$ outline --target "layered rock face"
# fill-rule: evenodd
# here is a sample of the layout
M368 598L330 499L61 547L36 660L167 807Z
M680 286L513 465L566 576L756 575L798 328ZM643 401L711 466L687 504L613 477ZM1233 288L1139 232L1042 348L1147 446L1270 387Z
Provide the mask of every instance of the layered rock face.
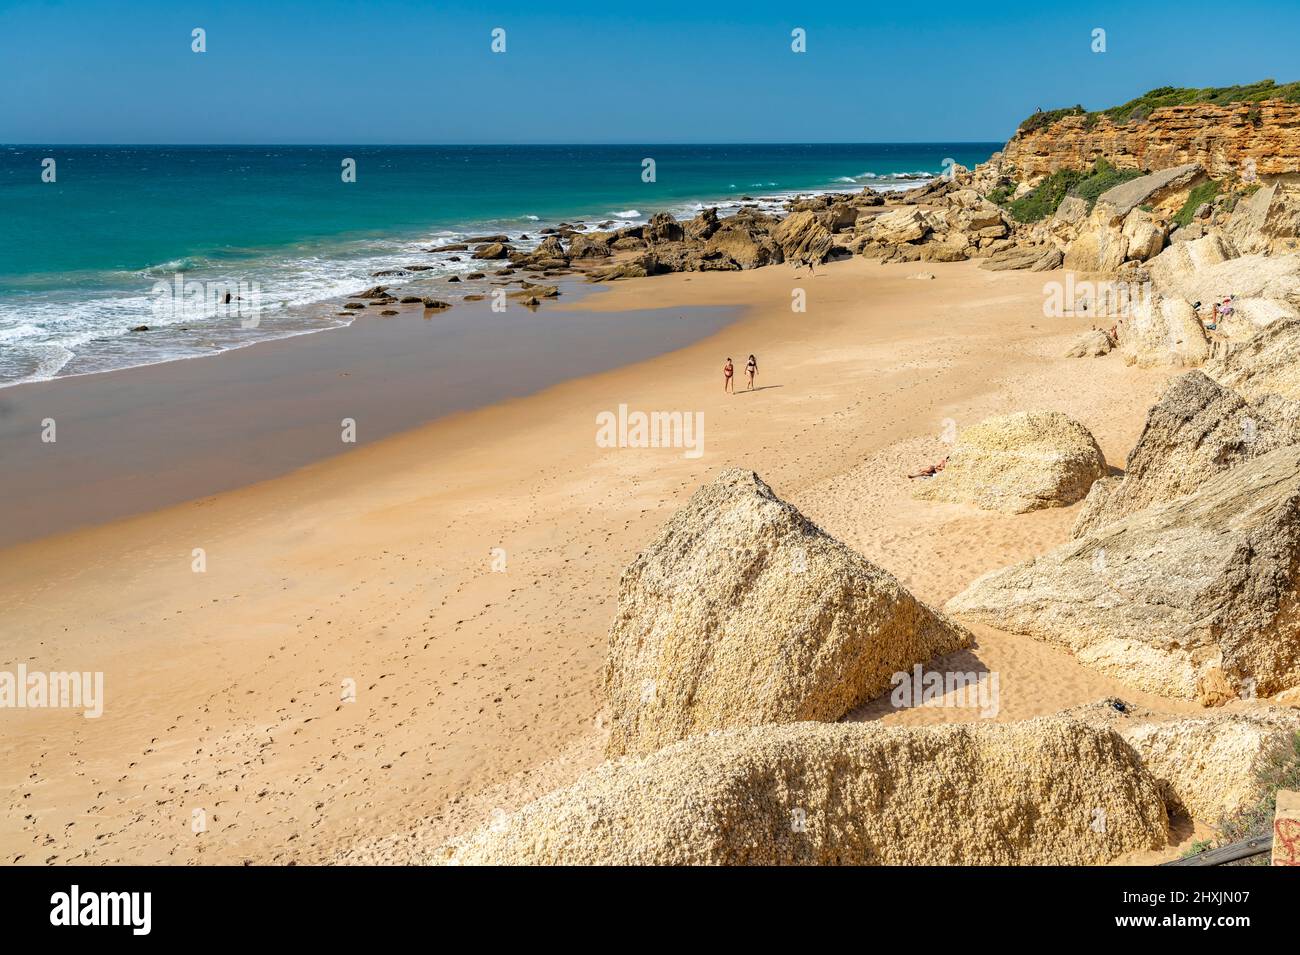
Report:
M1118 325L1119 350L1126 364L1147 367L1171 366L1178 368L1198 367L1210 356L1210 343L1204 328L1191 304L1180 298L1147 295L1138 299L1132 306L1129 316Z
M1276 100L1252 104L1170 106L1156 109L1144 120L1117 124L1103 114L1090 123L1085 116L1067 116L1046 127L1016 134L1004 149L1004 159L1015 166L1020 179L1035 179L1063 168L1084 169L1103 157L1119 168L1154 170L1194 163L1205 169L1213 178L1240 177L1250 159L1258 176L1300 172L1300 104Z
M944 864L963 865L1096 864L1135 850L1163 848L1167 838L1167 816L1156 781L1114 731L1070 719L1046 718L1020 723L889 729L875 724L812 724L753 727L694 737L642 758L604 763L571 786L531 803L497 825L482 828L444 847L441 861L457 864L727 865Z
M892 674L971 645L969 632L918 601L892 577L820 530L770 489L755 473L729 469L698 490L622 575L618 611L610 632L605 681L612 720L609 755L649 752L693 734L742 725L836 719L855 706L889 689Z
M945 606L949 613L1069 647L1082 661L1146 691L1214 704L1237 695L1269 696L1300 684L1300 447L1290 445L1244 462L1203 482L1195 493L1103 525L1042 556L981 577Z
M1275 420L1267 409L1254 407L1232 391L1215 383L1200 371L1192 371L1173 380L1158 403L1150 409L1143 432L1128 457L1123 479L1108 479L1093 486L1072 532L1077 537L1157 503L1162 503L1196 492L1209 478L1300 438L1293 426Z
M1300 250L1300 184L1296 183L1275 182L1264 186L1238 204L1225 230L1241 254L1271 253L1278 254Z
M1046 507L1067 506L1085 497L1092 483L1105 473L1105 458L1087 428L1059 412L1022 412L991 418L961 432L944 470L913 487L913 495L922 499L965 503L1008 513L1021 513Z
M1207 375L1225 387L1232 389L1250 401L1259 401L1271 396L1277 396L1290 402L1300 402L1300 320L1283 320L1274 322L1249 339L1208 364L1205 369Z

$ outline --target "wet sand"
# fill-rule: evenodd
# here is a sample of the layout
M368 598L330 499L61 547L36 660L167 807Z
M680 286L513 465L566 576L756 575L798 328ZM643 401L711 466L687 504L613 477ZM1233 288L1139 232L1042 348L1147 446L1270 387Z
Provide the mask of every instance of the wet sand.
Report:
M639 361L698 340L736 318L728 308L620 311L605 315L573 309L567 302L603 291L569 282L560 297L533 311L512 300L504 312L493 312L488 301L461 304L439 313L418 306L392 306L400 315L381 318L373 306L349 326L263 343L211 356L0 388L0 500L4 500L0 546L135 514L278 476L318 460L353 450L449 414L536 392L559 382ZM344 418L355 422L355 442L344 441ZM46 420L55 421L55 442L42 441Z
M34 668L104 671L106 712L95 721L67 711L9 711L0 725L0 859L23 863L419 861L442 838L561 784L598 760L603 745L601 671L620 571L698 485L724 466L749 466L829 532L893 573L925 600L939 604L982 573L1063 542L1078 507L1013 516L911 500L906 474L943 456L946 422L963 427L994 413L1036 408L1066 411L1091 429L1112 464L1121 464L1168 372L1126 368L1117 354L1086 360L1059 357L1088 321L1042 318L1043 274L986 272L969 263L924 265L935 281L911 279L922 268L855 260L829 265L811 279L786 267L629 280L573 307L603 321L646 308L731 307L744 309L740 321L677 351L420 426L257 484L0 551L0 611L9 658ZM1189 708L1135 693L1053 647L983 629L977 647L957 663L1001 674L1000 720L1021 719L1114 695L1166 709ZM704 454L696 460L675 449L601 448L595 440L595 417L623 403L634 409L702 412L706 422ZM979 717L954 709L882 710L869 703L851 718L907 723ZM740 369L750 351L760 358L759 390L723 395L720 365L730 355ZM793 288L808 291L807 313L790 311ZM206 552L206 571L191 569L196 546ZM202 810L206 829L193 832L194 810Z

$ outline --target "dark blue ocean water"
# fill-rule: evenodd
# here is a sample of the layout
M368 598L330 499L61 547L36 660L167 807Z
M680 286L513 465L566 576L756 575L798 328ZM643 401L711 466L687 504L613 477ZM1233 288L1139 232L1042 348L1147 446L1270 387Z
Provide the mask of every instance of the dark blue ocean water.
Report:
M422 247L478 232L528 233L563 220L628 225L663 210L686 216L704 205L720 205L723 214L745 196L776 204L791 193L872 187L903 188L942 171L946 159L969 166L985 159L1001 144L914 144L321 147L0 146L0 384L183 357L322 328L319 311L308 320L299 306L347 295L381 268L430 262ZM178 273L185 282L246 284L259 290L257 328L232 327L226 317L193 313L159 316L155 283L175 281ZM186 327L186 335L145 337L128 333L133 324ZM343 182L343 160L356 163L356 182ZM55 182L42 181L43 160L54 159ZM643 181L643 159L655 161L655 182ZM468 261L442 268L472 269Z

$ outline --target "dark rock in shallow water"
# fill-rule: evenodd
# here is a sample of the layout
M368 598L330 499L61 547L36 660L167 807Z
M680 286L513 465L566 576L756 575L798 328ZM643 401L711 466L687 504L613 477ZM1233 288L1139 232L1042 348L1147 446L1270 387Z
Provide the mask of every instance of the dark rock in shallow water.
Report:
M407 267L408 271L413 272L417 272L428 271L434 268L434 266L426 265L413 265Z
M357 302L350 302L343 306L344 309L355 310L363 309L367 307L365 303Z
M452 275L446 280L449 282L460 282L461 280L460 275Z
M405 296L400 299L400 304L413 304L422 302L422 297L418 296Z
M485 277L485 273L481 272L472 272L465 276L466 280L472 280L481 279Z
M440 300L432 298L422 298L425 309L437 310L446 309L452 307L450 303Z
M355 294L351 297L361 299L371 299L385 297L387 293L388 286L378 285Z
M486 296L479 294L470 294L463 297L463 301L468 302L474 302L484 300Z
M130 328L129 331L134 332L145 332L150 331L150 327L146 325L139 325Z
M390 277L403 276L409 274L406 269L398 268L391 269L386 269L377 271L372 273L372 277Z
M469 244L503 244L509 242L509 236L504 234L468 237L464 241Z
M481 259L488 260L505 258L509 251L508 247L502 242L490 242L479 247L473 254L473 259Z
M427 252L436 253L442 253L462 251L468 251L469 245L465 243L452 243L424 250Z
M400 314L397 310L387 309L380 312L380 316L392 316Z

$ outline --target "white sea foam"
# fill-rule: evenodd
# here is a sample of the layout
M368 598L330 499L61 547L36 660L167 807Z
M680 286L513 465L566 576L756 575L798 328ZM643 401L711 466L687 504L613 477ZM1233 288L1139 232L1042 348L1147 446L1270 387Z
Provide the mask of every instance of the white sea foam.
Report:
M0 301L0 387L67 374L80 374L205 355L273 338L291 337L349 324L356 318L309 306L343 298L375 283L436 288L447 276L481 270L484 264L463 255L457 263L444 256L430 256L428 248L461 241L470 234L505 232L517 248L534 248L543 238L531 224L544 222L540 216L526 214L510 222L498 221L432 230L414 238L378 238L316 246L304 245L273 256L243 260L183 256L138 270L28 277L28 293L12 293ZM171 281L178 271L188 280L257 283L261 299L257 328L243 328L238 321L222 315L156 314L150 290L156 281ZM679 218L690 218L706 207L716 207L724 218L747 205L777 215L792 198L828 192L857 193L864 179L880 192L914 188L934 174L924 173L883 176L867 173L857 177L836 177L830 187L757 193L747 200L734 195L686 201L665 210ZM623 228L643 222L647 214L638 208L610 212L606 219L587 217L583 230ZM373 272L416 265L434 267L392 277L374 277ZM521 220L530 223L527 241L517 225ZM148 324L150 333L130 333L131 327ZM776 182L753 184L767 190Z

